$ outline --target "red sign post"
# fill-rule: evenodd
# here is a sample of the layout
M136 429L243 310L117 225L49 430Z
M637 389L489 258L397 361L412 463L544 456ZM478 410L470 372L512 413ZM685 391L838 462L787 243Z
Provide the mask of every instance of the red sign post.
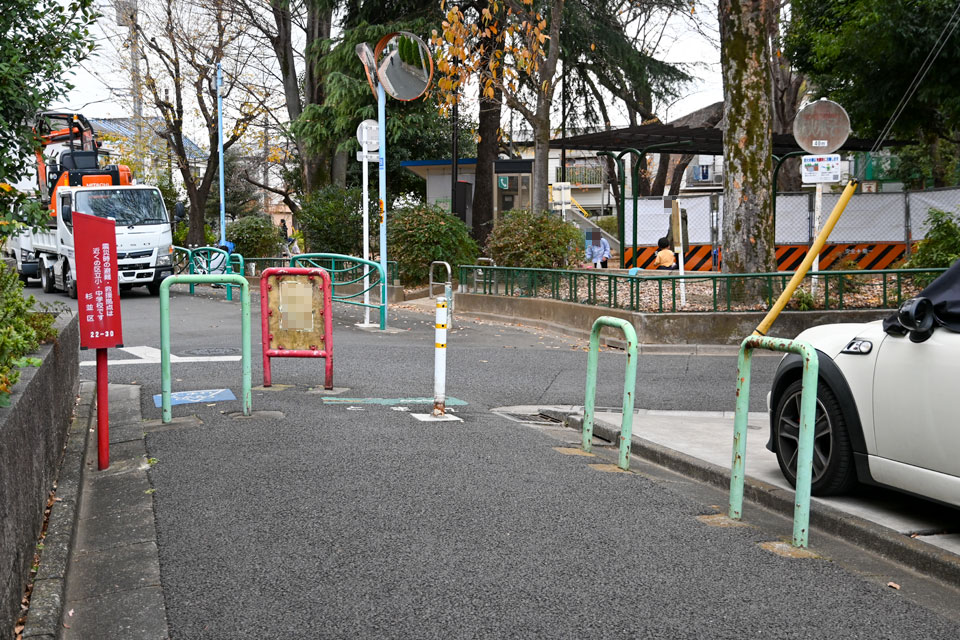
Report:
M72 213L74 237L76 279L81 349L96 348L98 436L98 468L102 470L109 466L109 426L107 348L123 347L116 252L115 221L81 213Z

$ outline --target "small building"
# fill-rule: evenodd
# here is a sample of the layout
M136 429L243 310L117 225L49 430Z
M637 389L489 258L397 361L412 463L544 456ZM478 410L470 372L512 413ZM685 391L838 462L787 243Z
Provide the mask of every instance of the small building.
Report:
M451 159L437 160L413 160L401 162L401 166L426 180L426 203L457 211L468 226L472 226L472 199L476 176L476 158L463 158L458 161L458 182L456 207L451 207L452 183L452 163ZM571 204L573 208L592 215L602 215L614 212L613 196L609 187L605 163L593 155L579 155L568 154L566 166L566 182L570 183ZM529 157L497 159L494 163L494 221L501 213L514 209L529 209L531 205L533 158ZM550 185L562 182L564 175L559 150L551 150L549 174Z

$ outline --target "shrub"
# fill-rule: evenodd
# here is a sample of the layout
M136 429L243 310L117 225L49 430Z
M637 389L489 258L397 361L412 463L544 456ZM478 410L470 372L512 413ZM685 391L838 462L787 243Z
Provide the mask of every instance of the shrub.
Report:
M356 188L346 189L333 185L324 188L310 195L303 204L298 216L299 225L304 237L305 247L301 246L305 252L326 253L336 253L361 257L363 244L362 229L362 191ZM371 229L376 229L378 218L375 207L375 200L371 200L370 221Z
M579 263L584 253L585 242L583 233L574 224L564 222L556 215L545 211L538 214L521 210L507 211L499 218L487 241L488 252L499 266L534 268L563 268Z
M791 301L794 308L801 311L807 311L815 308L815 299L811 293L802 288L799 288L795 290Z
M596 217L591 220L603 230L615 238L617 237L619 233L617 215L612 215L610 216Z
M914 253L904 266L908 268L922 268L949 267L960 255L960 225L955 215L941 210L931 208L927 214L928 230L924 238L918 242ZM915 277L916 284L922 288L935 279L936 274L921 274Z
M184 222L178 224L173 234L173 244L177 246L186 247L189 226L185 220ZM205 245L210 246L216 246L218 239L217 234L213 232L210 225L206 224L204 228Z
M228 224L226 231L226 239L235 244L234 251L241 254L245 258L270 257L281 254L282 233L278 227L274 226L270 218L260 215L252 215L240 218Z
M401 280L406 284L418 284L428 281L431 262L440 260L448 262L456 274L456 266L463 264L474 264L479 254L479 249L463 222L443 209L433 205L417 205L412 207L402 208L392 212L388 220L388 258L398 262Z
M23 286L15 270L11 270L5 263L0 263L0 406L8 406L10 390L18 381L20 376L19 367L39 364L38 359L25 357L38 347L40 343L51 340L57 334L52 327L56 315L45 311L35 312L36 299L32 296L23 297Z

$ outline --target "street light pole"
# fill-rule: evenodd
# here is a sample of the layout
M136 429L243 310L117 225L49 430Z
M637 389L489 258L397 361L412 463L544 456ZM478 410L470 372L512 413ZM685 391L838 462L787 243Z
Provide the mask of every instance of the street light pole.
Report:
M216 81L217 91L218 128L219 170L220 223L220 246L226 245L225 230L225 198L224 175L223 125L222 108L222 72L221 63L218 62L216 66L217 77Z

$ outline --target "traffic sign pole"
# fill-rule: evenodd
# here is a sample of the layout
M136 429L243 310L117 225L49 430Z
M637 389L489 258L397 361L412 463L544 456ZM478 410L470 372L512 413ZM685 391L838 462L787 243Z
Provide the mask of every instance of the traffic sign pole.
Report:
M98 469L103 470L109 468L109 432L108 369L107 348L97 348L96 354L97 400L97 432L98 454Z
M365 260L369 260L369 181L368 163L366 158L367 150L367 140L365 135L362 141L362 151L364 158L362 161L362 185L363 207L363 256ZM370 325L370 313L369 276L365 273L363 282L364 290L364 296L365 314L364 325Z
M380 253L379 260L382 266L384 277L388 277L386 226L386 178L385 135L386 124L385 119L385 102L386 95L382 82L377 82L378 111L379 169L379 233ZM381 304L387 305L387 282L385 279L381 284ZM386 318L382 328L386 329Z
M365 120L357 128L357 139L361 146L361 151L356 158L362 163L363 232L363 259L370 260L369 247L369 175L368 162L378 162L379 155L371 152L378 148L379 127L375 120ZM365 272L363 280L364 292L365 318L364 322L357 326L366 327L375 326L370 323L370 313L369 272Z
M819 181L816 185L814 213L814 238L819 234L821 223L823 188L823 183ZM816 298L816 293L818 281L818 277L814 276L811 279L811 295ZM819 272L819 252L814 256L813 267L813 272Z

